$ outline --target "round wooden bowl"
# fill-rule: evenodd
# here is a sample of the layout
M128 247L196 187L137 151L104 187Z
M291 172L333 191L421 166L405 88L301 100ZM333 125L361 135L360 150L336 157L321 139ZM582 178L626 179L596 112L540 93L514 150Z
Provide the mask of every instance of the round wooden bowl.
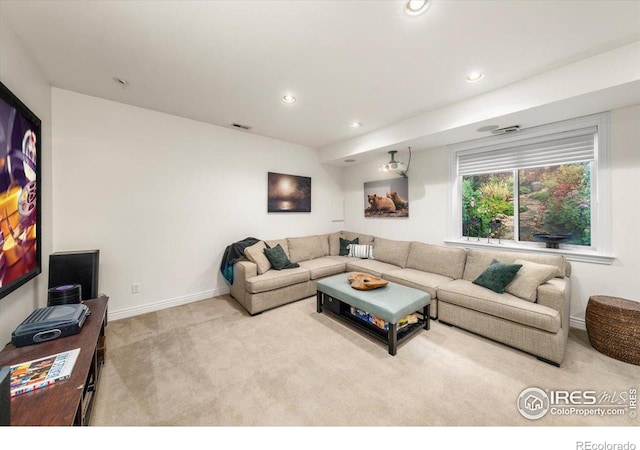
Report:
M585 319L588 337L593 348L608 356L631 364L640 365L640 302L633 301L617 297L603 296L590 296L587 307Z

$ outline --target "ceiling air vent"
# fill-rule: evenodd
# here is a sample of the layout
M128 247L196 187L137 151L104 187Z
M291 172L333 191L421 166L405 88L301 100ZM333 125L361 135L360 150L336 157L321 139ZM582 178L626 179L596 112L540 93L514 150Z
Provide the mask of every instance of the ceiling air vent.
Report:
M236 123L232 123L232 127L241 129L246 130L250 130L251 128L252 127Z
M510 126L502 128L498 128L491 131L492 134L497 135L513 132L519 131L520 128L519 125L512 125L514 126Z

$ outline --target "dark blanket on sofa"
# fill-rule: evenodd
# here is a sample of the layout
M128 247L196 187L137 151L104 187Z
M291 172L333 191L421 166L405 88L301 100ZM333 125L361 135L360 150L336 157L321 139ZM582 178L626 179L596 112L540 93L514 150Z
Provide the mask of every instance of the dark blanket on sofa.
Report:
M226 247L222 260L220 270L224 278L231 284L233 284L233 265L239 260L244 258L244 249L249 246L254 245L261 240L252 237L248 237Z

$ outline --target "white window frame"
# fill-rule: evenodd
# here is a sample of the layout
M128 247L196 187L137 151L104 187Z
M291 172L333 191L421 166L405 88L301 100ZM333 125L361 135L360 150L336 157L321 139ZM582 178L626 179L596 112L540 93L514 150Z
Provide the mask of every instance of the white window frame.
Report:
M532 251L544 253L559 253L564 255L570 260L606 264L611 264L615 258L611 253L611 177L609 149L609 113L607 112L530 128L511 133L455 144L449 146L449 191L448 238L444 241L449 244L467 247L490 247L496 249L511 251ZM468 238L462 235L462 176L458 176L458 156L465 153L487 151L521 145L548 135L584 129L589 127L597 127L594 149L595 160L592 164L591 213L591 246L561 245L559 249L547 249L543 243L492 239L488 242L487 238ZM514 211L518 211L518 197L514 194ZM518 224L514 220L514 233L518 233Z

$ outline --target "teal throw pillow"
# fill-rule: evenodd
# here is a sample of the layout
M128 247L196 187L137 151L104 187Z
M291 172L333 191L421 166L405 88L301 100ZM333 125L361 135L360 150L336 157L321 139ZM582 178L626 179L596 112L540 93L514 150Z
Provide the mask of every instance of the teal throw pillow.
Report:
M268 247L264 249L264 253L269 260L271 264L273 269L278 270L293 268L299 267L299 264L291 262L288 258L283 248L279 243L276 247L272 248Z
M522 266L522 264L511 264L501 263L494 259L483 273L473 281L473 283L492 290L497 293L505 293L505 288L515 277Z
M340 239L340 246L339 255L342 256L348 256L349 254L349 250L348 246L352 244L359 244L359 238L356 238L351 241L341 238Z

